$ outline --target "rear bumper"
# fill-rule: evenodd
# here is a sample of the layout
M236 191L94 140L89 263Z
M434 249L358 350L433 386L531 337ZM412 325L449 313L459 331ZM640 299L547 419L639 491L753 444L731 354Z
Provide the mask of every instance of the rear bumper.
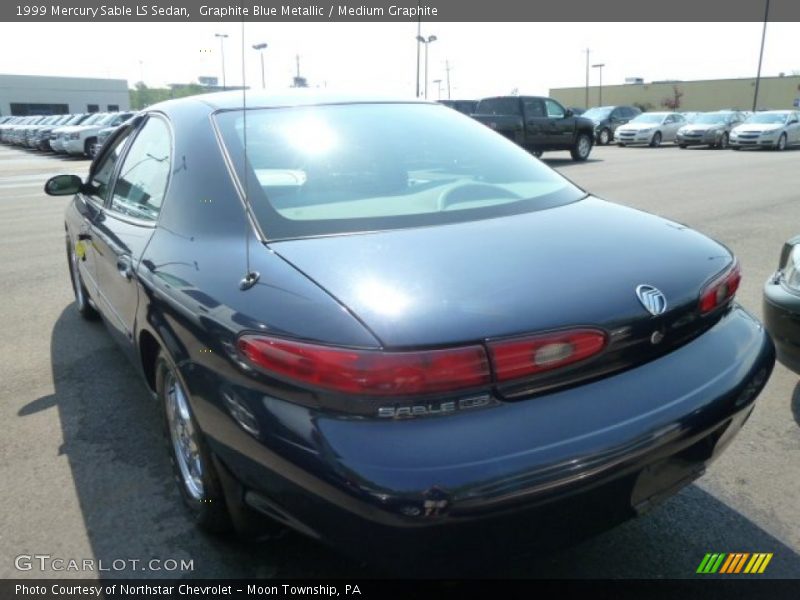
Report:
M775 344L779 361L794 372L800 374L800 295L794 294L785 289L780 283L774 283L775 278L771 278L765 285L764 292L763 310L765 325Z
M397 564L413 557L413 562L485 552L488 544L506 553L512 544L527 549L569 542L619 522L649 508L701 474L744 424L774 365L774 347L760 324L744 310L735 308L706 334L658 360L601 380L536 398L448 416L399 421L341 418L269 398L257 398L260 420L269 423L269 434L257 439L243 432L224 411L205 406L195 411L216 453L241 484L241 493L249 505L352 554ZM185 375L190 387L201 384L190 370Z

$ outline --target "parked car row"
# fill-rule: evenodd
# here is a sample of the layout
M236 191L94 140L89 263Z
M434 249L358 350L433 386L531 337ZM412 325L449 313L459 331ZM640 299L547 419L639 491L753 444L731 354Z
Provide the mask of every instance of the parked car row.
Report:
M791 146L800 145L800 112L791 110L775 110L752 113L729 110L720 110L697 114L689 120L684 114L673 112L649 112L641 114L616 130L613 140L620 146L643 144L656 147L665 142L673 142L681 148L699 145L722 149L729 148L736 150L747 147L783 150Z
M0 118L0 142L40 150L81 156L94 157L100 145L101 132L107 137L108 133L131 117L134 112L110 112L108 113L87 113L60 115L9 117Z

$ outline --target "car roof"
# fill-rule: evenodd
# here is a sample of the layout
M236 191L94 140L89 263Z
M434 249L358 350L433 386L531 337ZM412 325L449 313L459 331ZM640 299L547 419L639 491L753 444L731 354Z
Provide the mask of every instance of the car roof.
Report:
M436 102L412 97L351 93L332 92L316 90L289 90L278 93L270 93L253 90L248 90L243 94L242 90L227 91L205 94L167 101L150 107L152 110L162 105L176 107L185 102L201 102L216 110L235 109L242 108L244 102L247 108L270 108L319 105L327 104L374 103L416 103L437 105Z

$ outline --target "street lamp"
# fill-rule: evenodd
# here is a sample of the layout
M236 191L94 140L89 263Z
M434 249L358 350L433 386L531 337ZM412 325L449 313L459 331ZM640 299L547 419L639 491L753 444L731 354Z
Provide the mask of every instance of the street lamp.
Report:
M252 48L260 52L261 70L262 85L262 89L265 89L265 78L264 61L264 57L263 50L268 47L268 43L259 43L252 45Z
M765 13L762 32L762 35L757 74L755 85L753 104L753 112L757 111L758 99L761 75L761 71L765 41L766 32L769 15L770 5L770 0L766 0L765 5Z
M426 38L421 35L417 37L417 40L425 45L425 77L424 96L427 100L428 96L428 48L430 43L434 42L438 39L435 35L431 35Z
M227 89L226 88L225 64L224 55L224 39L230 37L226 34L215 33L215 37L220 38L221 56L222 66L222 70L223 90Z
M602 63L600 64L595 64L591 67L599 69L599 106L602 106L602 69L606 65Z

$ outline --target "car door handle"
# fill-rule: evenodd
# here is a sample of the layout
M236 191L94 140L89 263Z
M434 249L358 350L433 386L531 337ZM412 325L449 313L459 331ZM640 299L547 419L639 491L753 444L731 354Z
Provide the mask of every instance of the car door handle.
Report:
M120 275L129 281L133 275L133 271L132 262L130 256L123 256L125 255L117 257L117 268Z
M87 241L91 240L91 234L87 233L79 233L77 237L78 241Z

